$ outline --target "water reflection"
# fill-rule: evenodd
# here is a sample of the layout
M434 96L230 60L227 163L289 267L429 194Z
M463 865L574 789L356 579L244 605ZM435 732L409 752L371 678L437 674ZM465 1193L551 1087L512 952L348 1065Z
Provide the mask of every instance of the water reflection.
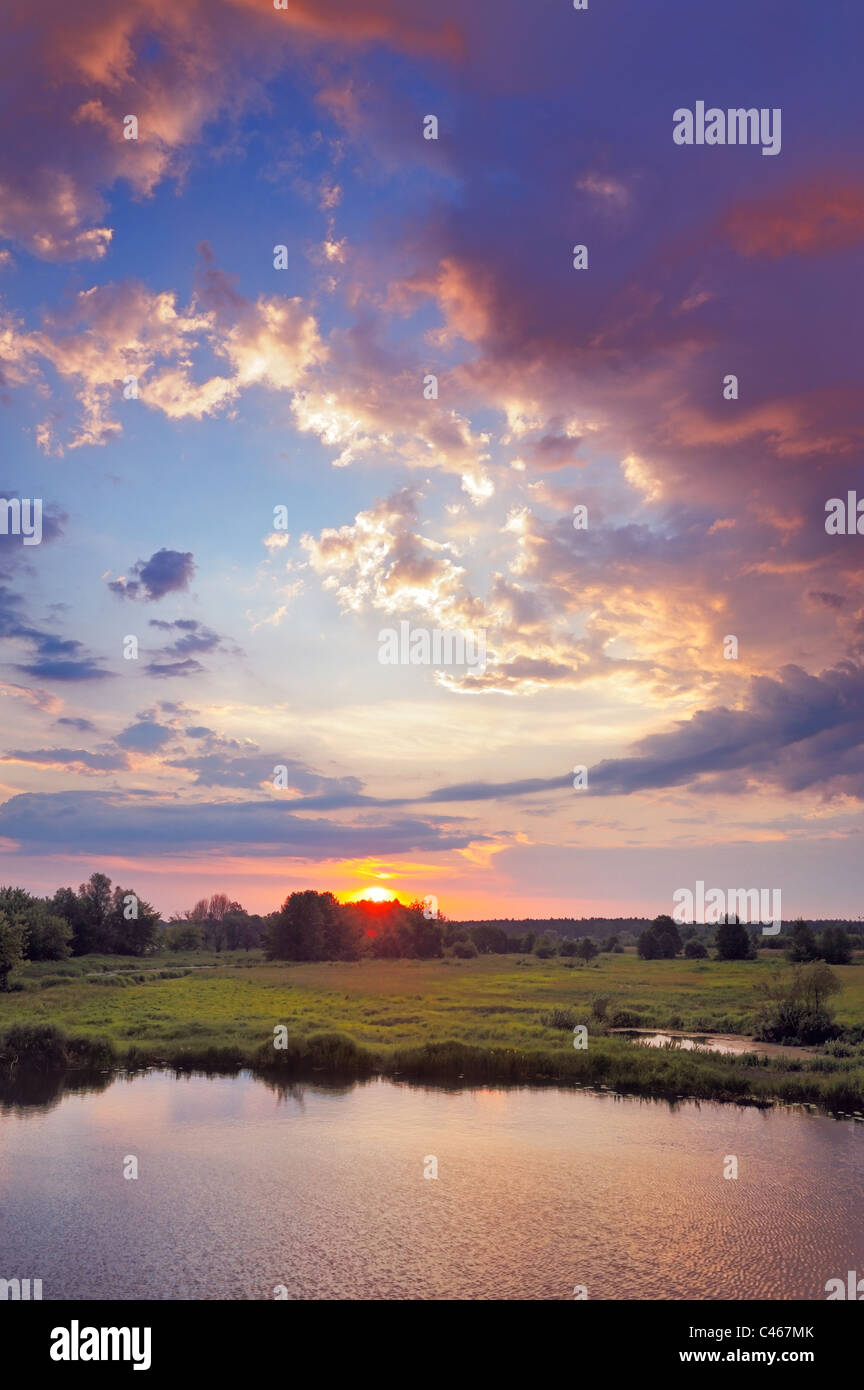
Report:
M270 1299L280 1283L297 1299L569 1299L575 1284L587 1283L591 1299L822 1298L825 1281L860 1265L864 1243L864 1126L793 1111L632 1097L563 1087L419 1085L375 1078L347 1081L149 1072L117 1077L28 1078L17 1094L4 1082L0 1182L0 1277L22 1271L44 1281L44 1298ZM739 1180L723 1180L724 1159L738 1156ZM138 1158L138 1180L122 1177L127 1154ZM423 1178L429 1156L437 1160L438 1179Z

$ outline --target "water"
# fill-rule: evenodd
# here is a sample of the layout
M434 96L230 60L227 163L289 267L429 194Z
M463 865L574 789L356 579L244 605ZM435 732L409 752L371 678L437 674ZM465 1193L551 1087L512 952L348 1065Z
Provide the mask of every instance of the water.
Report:
M662 1031L623 1029L612 1029L613 1033L619 1034L641 1045L659 1048L671 1046L685 1050L702 1050L728 1055L758 1054L763 1056L812 1057L821 1055L815 1051L802 1047L753 1041L743 1036L731 1034L687 1034L677 1031Z
M768 1111L713 1103L667 1103L555 1088L448 1089L402 1085L380 1079L343 1087L306 1083L281 1092L248 1075L212 1078L152 1072L125 1079L102 1078L100 1088L56 1094L50 1081L39 1096L3 1088L0 1124L0 1277L41 1278L47 1299L271 1299L280 1284L292 1299L571 1299L575 1285L586 1285L590 1299L825 1299L825 1281L864 1267L864 1126L779 1108ZM739 1179L723 1179L725 1156L737 1155ZM139 1179L123 1179L124 1158L137 1156ZM437 1158L438 1180L422 1177L429 1156Z

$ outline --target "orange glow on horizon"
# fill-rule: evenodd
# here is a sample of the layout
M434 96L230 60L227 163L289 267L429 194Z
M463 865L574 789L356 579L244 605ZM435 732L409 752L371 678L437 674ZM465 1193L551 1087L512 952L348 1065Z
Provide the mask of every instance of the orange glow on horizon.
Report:
M346 895L340 895L340 900L344 903L354 903L364 901L370 901L380 903L396 901L397 893L385 888L376 886L374 887L360 889Z

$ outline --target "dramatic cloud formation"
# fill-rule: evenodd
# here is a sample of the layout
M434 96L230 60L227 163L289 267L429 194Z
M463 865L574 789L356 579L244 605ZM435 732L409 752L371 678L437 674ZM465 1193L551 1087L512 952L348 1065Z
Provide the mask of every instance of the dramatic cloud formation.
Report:
M637 852L700 857L706 880L723 846L776 847L777 862L796 872L801 838L822 827L845 868L794 909L852 913L851 867L862 794L863 542L855 526L864 430L859 364L864 208L860 153L859 19L850 6L814 28L807 0L784 5L784 62L778 62L776 16L735 0L717 17L680 0L647 14L640 0L581 16L565 4L540 8L443 0L429 10L406 0L200 0L58 6L12 0L0 68L9 91L0 160L0 401L7 416L6 499L45 497L42 544L0 532L0 692L15 720L5 756L0 835L29 863L96 854L133 856L148 873L160 858L255 863L236 892L271 893L285 859L339 866L349 888L373 872L402 891L441 892L444 911L577 910L574 852L605 866L607 907L645 894ZM694 63L712 100L735 104L742 32L747 34L748 102L783 110L783 155L674 144L671 114L693 100ZM378 635L405 620L415 629L484 634L486 664L382 664ZM833 536L824 527L830 498L851 505L852 526ZM572 787L573 766L590 768L585 791ZM159 699L180 688L196 703Z

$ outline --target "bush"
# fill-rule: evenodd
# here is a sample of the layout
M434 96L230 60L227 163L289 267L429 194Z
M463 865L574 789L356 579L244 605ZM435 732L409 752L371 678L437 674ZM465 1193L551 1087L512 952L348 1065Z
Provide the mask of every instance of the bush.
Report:
M477 957L479 953L476 946L473 941L467 940L462 941L458 940L453 943L449 950L449 954L453 957L463 959Z
M730 920L727 915L727 919L718 925L715 939L718 959L730 961L752 959L755 955L749 933L746 926L737 920Z
M684 956L689 959L703 959L707 958L708 952L706 947L703 942L695 938L687 940L684 949Z
M203 948L203 935L201 925L191 922L174 922L164 929L162 936L162 944L172 951L197 951Z
M788 998L768 1004L757 1017L754 1036L757 1040L798 1045L817 1044L838 1036L841 1030L832 1020L831 1014L825 1007L810 1005L801 999Z
M546 1027L570 1031L580 1023L580 1017L572 1008L556 1008L541 1015L540 1020L541 1024Z
M67 1067L106 1067L113 1063L115 1056L112 1044L104 1040L78 1036L68 1037L61 1029L51 1024L22 1023L10 1027L0 1039L0 1067L7 1069L57 1070Z
M645 1019L643 1015L631 1010L623 1009L619 1009L612 1012L607 1021L612 1028L636 1028L644 1025Z
M850 964L852 957L852 946L847 932L841 926L828 926L823 931L819 944L819 953L827 964Z
M287 1037L285 1048L275 1048L272 1038L261 1044L254 1054L253 1067L257 1072L304 1072L311 1068L349 1075L370 1075L375 1069L375 1062L371 1053L348 1036L335 1032L322 1032L305 1037Z

